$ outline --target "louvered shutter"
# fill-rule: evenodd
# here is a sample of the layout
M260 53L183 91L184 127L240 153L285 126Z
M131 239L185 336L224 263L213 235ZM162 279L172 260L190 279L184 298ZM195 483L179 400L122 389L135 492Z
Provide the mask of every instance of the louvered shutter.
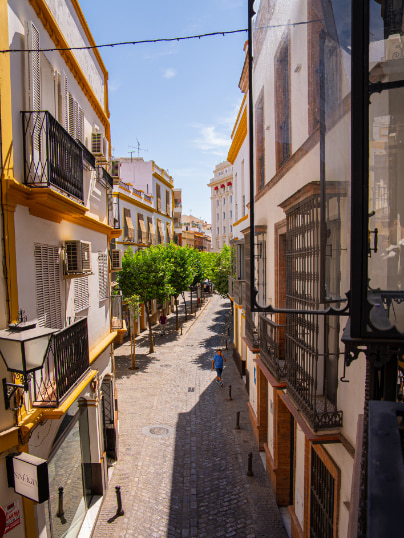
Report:
M27 22L26 27L27 49L33 52L26 52L27 68L27 102L28 100L27 110L34 112L39 112L41 108L41 87L40 83L41 79L40 62L40 54L39 50L40 46L40 39L39 32L32 22ZM39 152L40 147L40 114L32 114L32 138L33 148Z
M74 279L74 309L76 313L88 308L90 307L89 300L89 283L88 276L82 277Z
M69 91L68 96L68 130L69 134L73 137L75 137L75 101L71 93Z
M80 106L78 106L78 118L77 133L77 137L83 144L84 142L84 112Z
M36 244L34 248L36 287L36 295L38 326L61 329L62 327L61 304L60 279L60 267L59 248L54 246Z
M108 257L106 253L98 252L98 259L99 281L99 300L105 299L109 297L108 288Z
M64 72L63 75L63 90L62 97L63 105L62 103L64 118L64 126L66 131L70 130L69 129L69 104L68 99L69 95L68 88L68 80L67 76Z

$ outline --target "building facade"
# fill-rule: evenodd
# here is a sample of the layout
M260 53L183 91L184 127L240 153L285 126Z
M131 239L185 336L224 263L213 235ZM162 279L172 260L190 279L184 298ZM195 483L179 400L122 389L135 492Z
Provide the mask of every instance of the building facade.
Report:
M12 506L18 522L11 536L47 536L68 530L73 537L83 528L91 533L90 512L97 509L108 485L108 468L118 456L118 429L112 343L117 333L112 329L110 286L110 242L122 233L109 225L108 195L112 190L112 180L106 169L109 156L110 134L107 79L108 74L97 49L79 51L42 49L68 48L70 44L96 45L79 6L75 0L65 2L1 0L0 4L1 48L27 51L2 55L0 62L1 124L2 246L5 259L1 303L1 329L20 319L36 320L38 327L54 330L42 366L27 377L9 371L9 354L3 350L0 372L6 384L0 417L0 504L6 511ZM7 483L6 458L21 452L41 459L48 467L50 497L39 505L29 498L16 493ZM58 516L58 504L61 493L70 501L63 519ZM120 304L114 304L116 327L121 316ZM11 391L13 383L20 387Z
M404 484L402 460L393 447L401 435L393 417L402 414L402 330L400 245L402 240L400 183L396 175L402 152L401 131L402 55L397 44L402 37L402 3L362 1L357 3L310 0L283 3L267 0L250 3L251 37L240 85L247 96L235 125L228 159L233 165L234 191L243 189L239 172L247 142L254 141L248 149L248 164L254 197L248 204L248 217L237 230L235 279L230 280L230 293L234 306L234 336L235 358L249 394L250 419L259 448L265 453L266 467L279 505L288 509L292 536L373 536L401 533L396 500L402 496ZM247 108L247 133L242 128L243 106ZM383 477L394 477L387 487Z
M219 252L225 243L229 245L233 235L234 209L233 198L233 169L232 164L226 161L217 165L214 171L214 176L208 185L211 190L211 211L212 233L212 251Z

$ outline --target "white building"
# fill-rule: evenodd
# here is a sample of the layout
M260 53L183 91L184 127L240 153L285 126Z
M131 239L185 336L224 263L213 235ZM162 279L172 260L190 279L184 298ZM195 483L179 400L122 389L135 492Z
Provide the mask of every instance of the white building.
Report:
M1 49L28 49L33 52L2 55L0 67L1 119L1 140L5 165L2 171L4 271L6 297L2 299L1 329L17 319L19 309L23 309L28 320L36 319L39 326L55 330L41 369L36 370L28 380L7 370L10 353L3 351L4 362L0 360L0 376L9 383L24 384L9 398L10 409L0 411L0 504L3 508L14 506L20 518L10 537L47 536L68 532L77 533L81 526L90 534L91 528L88 506L102 497L108 485L108 466L117 456L117 417L112 343L117 333L111 330L109 259L109 241L121 233L109 225L107 197L112 188L112 179L104 168L109 156L110 134L108 103L107 72L97 49L76 51L42 51L42 49L67 48L74 45L95 46L93 38L77 2L0 0L0 33ZM23 451L44 460L48 467L50 499L38 504L7 486L5 456ZM63 520L57 516L60 487L70 502ZM0 404L7 409L7 397ZM113 316L119 320L120 308Z
M212 233L212 251L216 252L220 251L224 244L229 245L233 235L234 210L233 195L233 166L227 160L217 165L214 171L214 176L208 185L211 189L211 211Z

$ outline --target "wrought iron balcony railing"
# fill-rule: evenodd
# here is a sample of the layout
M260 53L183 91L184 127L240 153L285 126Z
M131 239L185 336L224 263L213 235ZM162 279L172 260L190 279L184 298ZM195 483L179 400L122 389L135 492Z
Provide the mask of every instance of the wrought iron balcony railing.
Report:
M83 179L83 150L79 145L48 111L35 112L34 111L22 112L23 131L24 165L25 183L34 187L54 187L60 190L65 194L84 202Z
M103 166L98 166L97 177L98 181L99 181L103 184L105 188L113 188L113 178Z
M286 375L285 346L285 334L286 326L278 324L263 315L260 315L259 322L259 331L260 339L259 343L260 351L260 357L271 372L278 380L285 379Z
M249 343L253 348L258 349L259 347L259 340L258 327L255 325L253 317L254 315L246 308L245 325L245 336Z
M337 428L342 426L342 411L338 410L337 403L338 366L331 364L338 359L334 354L320 353L317 335L319 331L317 317L313 315L294 315L288 317L285 338L286 348L285 352L287 389L288 393L298 406L301 412L314 430Z
M58 407L72 389L80 380L89 369L89 356L88 337L87 318L84 318L52 335L49 348L44 363L43 369L34 373L33 381L34 391L34 407Z
M245 293L246 281L244 280L234 280L233 283L233 296L235 301L238 305L242 305L244 301L245 297Z

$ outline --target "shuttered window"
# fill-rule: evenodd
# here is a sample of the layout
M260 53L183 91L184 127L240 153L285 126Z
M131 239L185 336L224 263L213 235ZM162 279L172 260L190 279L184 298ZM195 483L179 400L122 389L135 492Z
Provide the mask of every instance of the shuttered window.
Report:
M88 276L77 278L74 279L74 309L76 313L88 308L90 307L89 300L89 283Z
M27 22L26 26L27 48L34 52L27 52L27 77L28 99L28 110L35 112L41 111L41 86L40 51L39 53L40 43L40 39L39 32L32 22ZM34 114L32 118L33 124L33 145L35 150L39 151L40 147L40 115Z
M38 322L38 326L60 329L62 328L60 278L60 268L59 247L46 245L36 244L34 248L36 287L36 306Z
M84 115L83 111L79 105L77 101L69 91L68 94L68 133L75 139L79 139L82 143L84 140Z
M109 297L108 282L108 257L106 253L98 252L98 260L99 282L99 299L101 300L105 299Z

